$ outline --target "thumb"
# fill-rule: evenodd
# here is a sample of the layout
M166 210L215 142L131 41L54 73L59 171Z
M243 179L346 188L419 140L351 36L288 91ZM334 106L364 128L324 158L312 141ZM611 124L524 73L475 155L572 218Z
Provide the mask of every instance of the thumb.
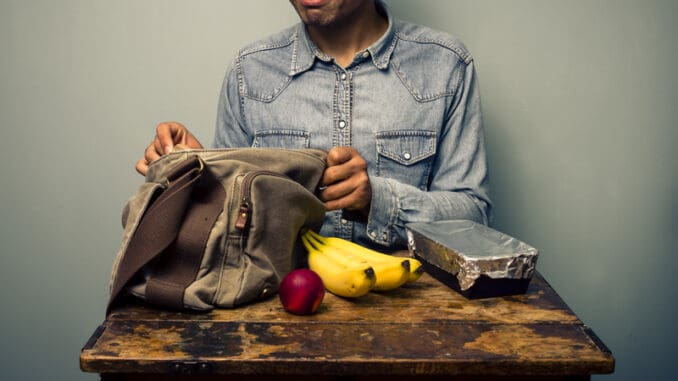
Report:
M327 166L333 166L338 165L346 162L350 160L355 150L351 147L334 147L327 153Z
M181 144L185 145L186 141L187 132L185 128L181 125L177 124L173 124L171 127L171 132L172 140L173 144Z

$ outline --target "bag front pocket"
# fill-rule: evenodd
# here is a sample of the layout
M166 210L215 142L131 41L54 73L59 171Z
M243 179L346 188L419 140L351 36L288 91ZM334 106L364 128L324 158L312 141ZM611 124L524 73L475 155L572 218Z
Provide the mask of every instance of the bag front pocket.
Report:
M266 170L254 170L238 175L235 180L232 193L233 197L229 212L230 218L228 243L221 284L217 293L217 302L237 305L268 297L275 293L283 276L293 269L297 259L302 253L296 250L298 233L305 224L317 229L323 221L324 207L314 194L300 184L284 174ZM238 278L238 289L233 290L230 278Z

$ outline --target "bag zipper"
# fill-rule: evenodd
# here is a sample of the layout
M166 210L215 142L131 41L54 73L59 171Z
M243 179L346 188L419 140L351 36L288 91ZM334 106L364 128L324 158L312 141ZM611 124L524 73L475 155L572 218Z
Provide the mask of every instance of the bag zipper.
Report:
M248 172L244 177L241 186L241 191L242 197L240 206L238 211L238 215L235 223L235 227L242 230L248 226L250 214L251 202L251 184L255 178L261 175L275 176L281 178L287 178L286 175L276 172L264 170Z

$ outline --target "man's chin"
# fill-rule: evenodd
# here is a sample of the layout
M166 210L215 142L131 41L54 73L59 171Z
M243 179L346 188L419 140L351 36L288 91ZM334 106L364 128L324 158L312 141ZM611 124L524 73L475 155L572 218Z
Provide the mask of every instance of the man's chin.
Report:
M332 26L336 21L334 17L330 15L325 11L321 9L306 9L299 14L302 20L307 26L320 27L325 27Z

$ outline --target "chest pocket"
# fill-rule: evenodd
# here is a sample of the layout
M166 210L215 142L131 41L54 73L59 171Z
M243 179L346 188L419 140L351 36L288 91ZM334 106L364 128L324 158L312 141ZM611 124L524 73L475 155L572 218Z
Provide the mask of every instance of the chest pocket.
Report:
M309 134L307 131L299 130L267 130L265 131L257 131L255 134L252 147L268 147L277 148L296 149L309 148Z
M432 164L435 156L437 139L435 131L419 130L379 131L376 136L377 158L377 175L394 179L404 183L416 186L426 190L429 179Z

